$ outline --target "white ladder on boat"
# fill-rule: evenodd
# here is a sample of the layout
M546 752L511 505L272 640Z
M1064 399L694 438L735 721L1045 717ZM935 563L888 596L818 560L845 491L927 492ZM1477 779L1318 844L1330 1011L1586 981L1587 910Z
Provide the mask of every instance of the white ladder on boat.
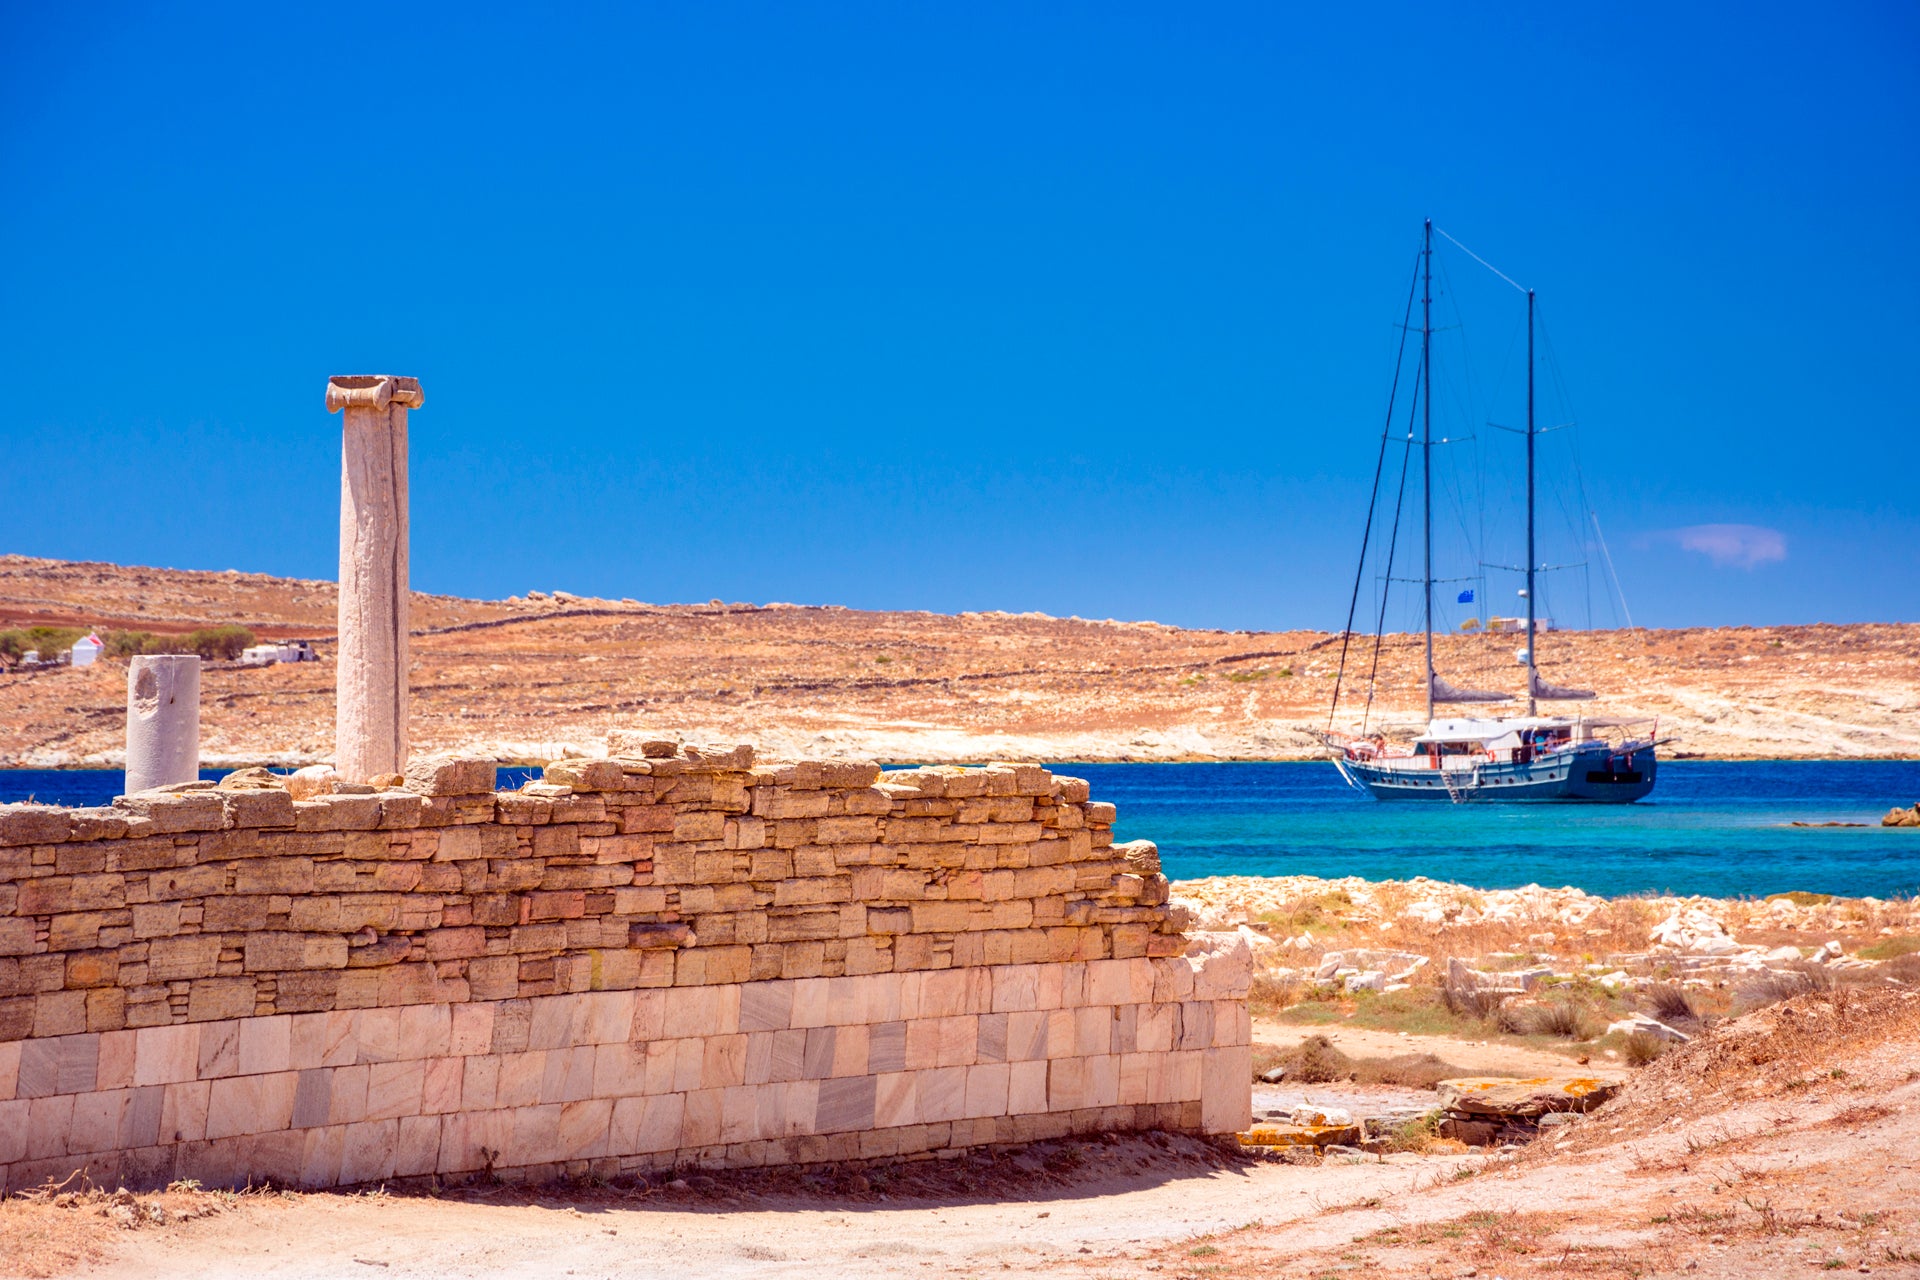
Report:
M1468 786L1478 787L1479 765L1475 764L1470 770L1462 771L1441 770L1442 779L1452 803L1456 804L1464 802Z

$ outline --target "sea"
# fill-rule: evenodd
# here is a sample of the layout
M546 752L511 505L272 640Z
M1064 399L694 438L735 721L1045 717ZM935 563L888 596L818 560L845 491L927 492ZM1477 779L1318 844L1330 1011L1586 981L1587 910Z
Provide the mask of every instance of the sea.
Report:
M1168 877L1302 875L1398 880L1424 876L1482 887L1571 886L1610 896L1648 892L1721 897L1757 896L1794 890L1880 898L1920 893L1920 829L1882 829L1878 821L1890 806L1920 803L1920 762L1676 761L1661 764L1658 786L1648 799L1629 805L1378 802L1352 789L1326 763L1057 764L1054 771L1087 778L1096 798L1117 804L1116 839L1153 839ZM30 799L69 805L106 805L123 787L119 770L0 771L0 802ZM538 769L501 769L500 785L510 787L540 775Z

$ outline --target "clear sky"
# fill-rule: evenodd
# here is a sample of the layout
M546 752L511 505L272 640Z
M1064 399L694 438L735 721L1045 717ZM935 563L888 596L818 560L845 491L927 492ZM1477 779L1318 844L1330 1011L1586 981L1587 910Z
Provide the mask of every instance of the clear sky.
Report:
M649 600L783 600L879 607L1028 610L1239 628L1336 627L1344 618L1408 276L1426 215L1540 294L1586 472L1636 622L1658 625L1920 618L1920 267L1920 10L1908 5L716 4L670 6L7 5L0 9L0 551L332 578L336 565L339 422L322 407L329 373L412 373L427 391L412 424L413 584L493 598L536 588ZM1495 280L1484 376L1511 376L1514 305ZM1483 431L1474 449L1504 468L1513 438Z

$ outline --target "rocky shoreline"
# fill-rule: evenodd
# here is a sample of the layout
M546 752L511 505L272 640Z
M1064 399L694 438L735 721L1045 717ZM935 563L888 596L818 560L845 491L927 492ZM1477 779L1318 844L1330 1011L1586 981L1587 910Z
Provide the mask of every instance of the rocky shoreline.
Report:
M1794 891L1752 900L1654 895L1607 898L1570 886L1486 890L1425 878L1397 881L1287 877L1213 877L1173 883L1172 903L1190 913L1193 928L1236 932L1249 944L1257 970L1276 988L1386 994L1421 986L1442 988L1450 1005L1472 1004L1484 1017L1508 1001L1545 1006L1554 997L1591 996L1589 1012L1608 1011L1605 1035L1686 1041L1706 1018L1686 997L1697 990L1708 1004L1734 1005L1766 988L1825 988L1852 981L1920 986L1920 898L1843 897ZM1634 1005L1635 993L1651 993L1665 1021ZM1506 1019L1516 1030L1542 1018L1513 1014Z

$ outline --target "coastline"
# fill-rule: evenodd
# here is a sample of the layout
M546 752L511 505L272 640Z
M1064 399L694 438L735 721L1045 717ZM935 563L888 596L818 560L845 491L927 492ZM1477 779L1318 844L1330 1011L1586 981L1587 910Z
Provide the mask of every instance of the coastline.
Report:
M888 769L947 764L972 765L995 761L1040 762L1051 768L1070 768L1075 765L1279 764L1306 765L1330 763L1326 755L1231 756L1195 754L1170 755L1011 753L998 744L979 752L847 755ZM1900 754L1875 755L1755 754L1675 755L1662 758L1662 765L1681 764L1920 764L1920 756ZM250 768L291 769L332 763L331 754L295 752L206 753L201 759L201 768L223 770ZM42 753L27 759L0 758L0 770L36 772L84 772L124 769L124 753L103 753L80 758ZM502 768L540 768L555 760L604 758L579 744L556 744L562 751L528 754L505 748L494 750L468 745L457 749L464 758L487 759ZM776 764L790 758L777 753L762 752L763 759Z

